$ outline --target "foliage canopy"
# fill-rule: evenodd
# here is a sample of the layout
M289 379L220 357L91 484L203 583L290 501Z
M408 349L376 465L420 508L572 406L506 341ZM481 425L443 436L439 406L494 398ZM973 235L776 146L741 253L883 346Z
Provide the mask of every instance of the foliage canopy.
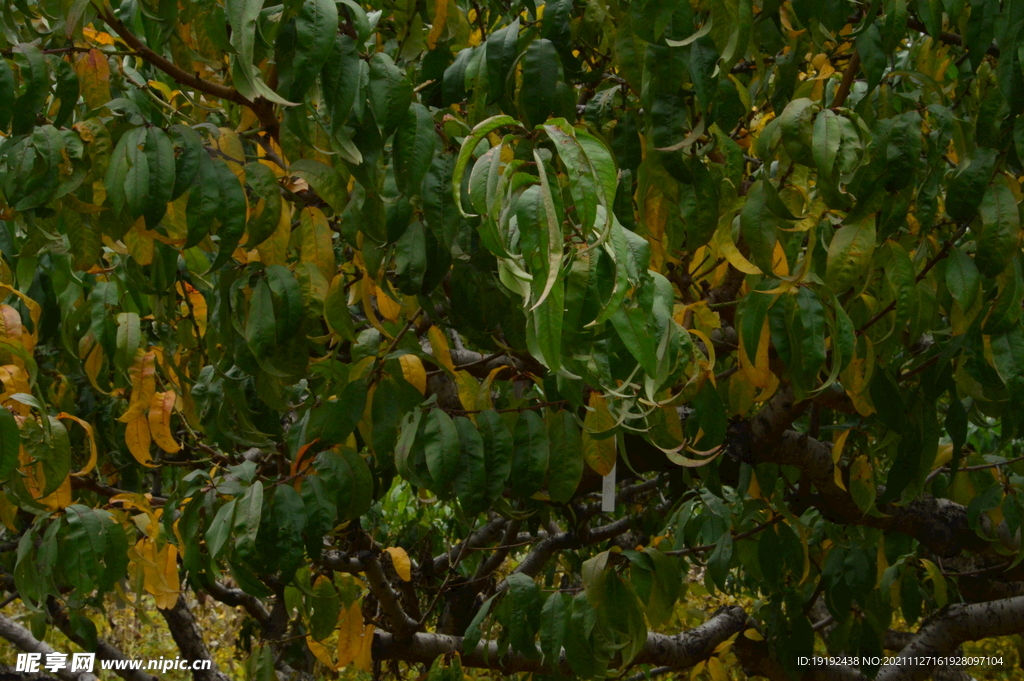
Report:
M928 664L805 669L797 661L815 650L857 656L954 654L964 641L1024 631L1023 467L1012 456L1024 428L1024 266L1020 250L1024 112L1024 3L993 0L587 0L267 0L18 0L0 5L0 402L0 457L3 587L33 611L34 640L51 624L89 650L113 655L88 618L114 595L130 604L153 598L184 656L209 656L183 593L187 589L247 610L252 678L285 678L349 666L403 674L411 663L432 665L431 678L460 678L462 667L595 679L637 670L705 669L717 681L727 659L768 678L923 678ZM689 587L743 599L682 634L674 605Z

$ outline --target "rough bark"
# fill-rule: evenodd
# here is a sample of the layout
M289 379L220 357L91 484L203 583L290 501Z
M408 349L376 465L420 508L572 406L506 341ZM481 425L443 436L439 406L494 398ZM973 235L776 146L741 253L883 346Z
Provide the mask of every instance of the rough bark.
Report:
M900 654L899 659L907 663L882 668L875 681L915 681L927 678L932 672L935 664L916 664L933 657L946 657L956 655L959 648L966 641L979 640L990 637L1024 633L1024 596L980 603L952 605L941 611L924 624Z
M671 667L675 670L685 670L711 655L717 646L747 626L747 615L741 607L722 608L706 622L698 627L674 636L649 633L645 646L637 656L636 663ZM418 633L403 642L387 632L376 632L372 651L373 659L387 660L393 659L411 663L429 664L438 656L462 651L462 637L427 633ZM481 641L473 651L462 654L461 660L464 667L492 669L507 674L524 672L550 675L554 670L551 663L540 658L528 658L518 653L510 652L499 658L497 641ZM571 669L563 654L556 665L562 673L571 674Z

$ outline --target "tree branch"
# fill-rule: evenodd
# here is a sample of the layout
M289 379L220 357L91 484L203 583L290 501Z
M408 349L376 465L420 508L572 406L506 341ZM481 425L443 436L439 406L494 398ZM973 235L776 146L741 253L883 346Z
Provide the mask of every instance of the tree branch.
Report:
M499 655L497 641L481 641L474 650L467 653L462 650L463 637L429 633L417 633L404 642L385 632L376 632L372 650L373 660L393 659L413 663L428 664L441 655L461 652L463 667L494 669L506 674L521 673L551 674L555 670L549 661L544 661L539 655L532 659L510 650L503 656ZM648 664L671 667L675 670L684 670L711 656L717 646L746 627L748 618L744 610L736 606L721 609L702 625L674 636L649 632L645 645L634 662L638 664ZM564 674L573 674L563 652L556 667Z
M29 630L5 616L0 615L0 636L6 639L22 650L28 653L38 653L44 656L57 651L46 643L35 638ZM72 673L68 667L57 672L58 676L65 681L99 681L93 673Z
M172 636L183 657L194 662L198 660L211 661L211 669L192 669L193 681L229 681L228 677L220 670L210 654L193 615L185 600L183 595L180 595L174 607L167 609L158 609L165 620Z
M183 69L150 48L120 21L108 7L97 8L100 18L130 47L144 60L169 76L179 83L203 93L247 107L253 111L270 136L276 138L279 125L272 103L261 98L253 101L245 97L235 88L205 80Z
M939 612L922 626L897 659L911 661L932 656L947 656L952 654L966 641L974 641L990 637L1024 633L1024 596L980 603L952 605ZM915 681L927 678L931 673L933 667L928 665L908 664L884 666L876 677L876 681Z
M380 604L382 609L391 621L393 627L396 640L406 640L412 637L418 626L418 622L410 617L405 611L399 601L399 596L392 588L385 575L378 558L369 551L365 551L360 557L369 588Z

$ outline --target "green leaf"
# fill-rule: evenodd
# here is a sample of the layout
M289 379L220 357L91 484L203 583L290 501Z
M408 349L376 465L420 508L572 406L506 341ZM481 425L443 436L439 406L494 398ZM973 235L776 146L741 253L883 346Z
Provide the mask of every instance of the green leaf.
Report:
M852 286L858 286L864 283L864 276L870 264L875 245L875 219L873 214L853 224L846 224L836 232L828 248L825 282L838 296Z
M764 184L769 180L762 179L750 187L740 215L740 230L743 238L750 250L752 261L769 277L773 272L772 266L777 236L776 230L779 220L768 206Z
M374 487L372 474L362 457L349 447L339 447L322 452L318 455L314 464L319 474L324 478L327 488L333 495L337 510L337 517L341 520L354 520L364 514L372 504Z
M220 177L214 162L203 149L200 153L195 181L189 190L186 211L186 219L188 231L185 247L191 248L199 244L210 232L218 214L222 194L220 186Z
M221 202L219 212L220 225L217 230L219 245L217 256L209 271L215 271L229 262L242 237L246 227L247 204L245 192L239 180L223 160L218 159L213 161L217 179L221 189Z
M551 411L547 416L550 460L548 468L547 490L550 500L555 503L567 503L575 495L581 479L584 467L581 430L572 413L566 410Z
M247 224L248 237L246 241L246 249L254 248L265 241L278 227L280 220L282 208L282 200L277 178L269 167L260 163L250 163L245 166L245 173L246 183L251 187L258 198L263 200L263 208L257 215L254 210Z
M337 399L325 401L311 411L306 433L307 442L317 439L327 445L335 445L344 443L362 418L367 398L367 381L364 377L346 385Z
M782 142L787 154L796 162L809 166L815 165L815 158L813 153L814 141L813 143L815 115L819 109L819 105L808 99L802 98L791 101L785 108L779 118L779 123Z
M234 513L233 526L234 546L239 555L244 558L252 556L256 550L256 540L262 517L263 493L263 483L257 480L237 500Z
M610 317L613 326L627 348L648 375L652 377L656 376L658 363L657 355L656 338L647 325L647 314L638 307L632 307L620 306Z
M856 41L856 48L861 60L861 65L867 77L868 92L875 88L880 82L884 73L888 60L882 44L882 36L877 23L872 23L864 32L859 35Z
M293 65L293 73L289 98L293 101L299 102L314 82L318 73L330 54L338 31L338 10L333 0L305 0L296 18L296 49Z
M841 125L838 116L831 109L823 109L815 118L812 136L812 151L816 165L821 176L831 178L842 139Z
M994 170L998 156L996 150L985 147L977 147L973 153L963 158L960 164L950 178L947 186L945 208L950 217L960 222L966 222L972 219L976 214Z
M289 172L293 175L307 181L322 199L329 204L336 214L342 214L348 202L348 193L345 187L345 182L334 168L323 163L312 159L300 159L290 164Z
M519 122L507 115L497 115L489 118L476 125L471 132L464 140L454 167L451 184L456 204L461 214L465 217L471 217L464 211L461 194L463 177L474 152L480 141L497 128L508 125L521 126Z
M513 493L522 497L530 497L542 488L548 468L550 455L548 437L543 419L534 411L524 411L518 417L514 430L511 483Z
M327 107L328 116L334 133L338 134L349 117L361 88L361 77L364 62L360 59L354 40L347 35L339 33L335 36L332 50L321 71L321 88Z
M522 86L519 92L519 104L525 120L529 126L535 126L545 122L554 109L556 84L559 79L560 66L558 54L552 41L542 38L531 43L522 57Z
M176 172L173 189L168 200L173 201L190 189L198 173L202 156L208 156L204 150L201 137L190 127L180 124L169 127L168 134L173 145L178 151L175 167Z
M479 413L476 418L477 424L483 443L487 480L486 492L488 500L493 500L501 496L511 472L513 455L513 440L504 421L496 411L488 409Z
M234 525L234 519L236 503L236 499L232 499L219 508L208 529L205 536L208 550L212 558L217 559L223 552Z
M266 280L261 280L255 287L250 303L245 332L246 342L250 350L257 359L267 358L272 355L277 346L277 327L271 291Z
M433 160L435 141L434 123L427 108L418 103L413 103L409 107L395 136L394 147L394 157L395 177L399 190L409 196L418 193L423 179Z
M388 135L400 125L410 105L413 93L412 86L401 70L386 53L376 52L370 60L368 89L369 103L375 118L384 136Z
M19 467L20 434L17 423L12 413L6 409L0 409L0 479L7 479Z
M475 515L486 510L490 504L487 495L487 470L483 439L476 427L468 418L459 416L453 420L458 434L461 453L459 471L454 480L454 490L465 512L469 515Z
M719 54L713 39L708 36L703 36L694 41L690 47L689 70L696 96L701 105L705 109L709 108L714 101L718 90L715 74L719 58Z
M230 40L231 45L235 50L235 55L232 61L232 78L235 88L245 97L250 100L262 97L279 104L292 104L273 91L262 79L258 69L254 64L256 42L257 24L263 5L263 0L226 0L225 13L232 30Z
M569 617L566 602L569 596L556 590L548 596L541 610L540 617L540 629L539 634L541 651L543 652L545 663L557 667L559 662L566 633Z
M437 493L446 493L459 472L461 457L459 434L453 421L442 409L430 409L425 418L425 425L422 435L422 444L425 454L427 467Z
M0 130L6 130L10 123L14 112L16 87L13 72L7 60L0 56Z
M514 66L518 55L518 42L520 21L517 16L512 23L491 33L488 37L486 43L486 61L489 85L488 90L490 103L494 103L500 100L506 90L506 81L510 72Z
M1019 237L1020 227L1020 218L1018 206L1010 189L1000 183L990 185L984 194L979 207L982 224L981 234L977 241L977 248L974 261L979 271L987 277L994 277L1004 270L1014 251Z
M174 150L170 139L160 128L150 127L147 131L145 146L149 180L145 213L146 224L149 229L154 229L166 212L167 204L171 199L176 181L176 172Z

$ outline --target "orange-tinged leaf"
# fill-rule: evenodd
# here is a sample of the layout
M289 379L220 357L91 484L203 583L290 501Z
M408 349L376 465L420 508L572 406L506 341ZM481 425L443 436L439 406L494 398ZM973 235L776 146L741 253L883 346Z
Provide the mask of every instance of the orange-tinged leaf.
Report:
M411 581L411 562L404 548L398 547L389 547L384 550L391 556L392 562L396 572L403 581Z
M614 467L617 457L616 436L607 436L602 439L595 438L593 434L602 434L615 427L616 422L609 410L604 396L598 392L593 392L590 396L587 413L584 420L584 428L582 436L583 455L586 462L594 471L603 476L608 475Z
M169 453L175 453L181 450L180 446L174 439L170 430L170 418L176 402L176 394L172 391L165 392L155 392L151 398L148 415L148 425L153 440L160 448Z
M80 90L89 109L97 109L109 102L111 98L109 86L110 78L109 64L106 55L97 49L91 49L87 52L79 53L75 56L74 67L79 79Z
M451 358L448 342L442 330L436 326L432 326L428 331L428 337L434 357L442 367L447 369L451 372L455 373L455 367Z
M148 423L148 419L145 415L141 415L126 424L126 429L125 440L130 452L139 463L145 466L154 467L150 453L151 435Z
M300 252L302 261L311 263L317 266L327 281L331 281L336 273L336 265L333 244L333 233L328 224L326 217L320 209L315 207L307 207L302 210L300 218Z
M399 357L403 375L406 381L418 389L420 393L425 395L427 387L427 380L425 370L421 360L416 355L407 354Z
M38 337L39 327L39 322L41 315L41 308L38 302L21 292L6 284L0 284L0 291L6 291L18 297L25 305L29 312L33 327L32 338L34 340Z

